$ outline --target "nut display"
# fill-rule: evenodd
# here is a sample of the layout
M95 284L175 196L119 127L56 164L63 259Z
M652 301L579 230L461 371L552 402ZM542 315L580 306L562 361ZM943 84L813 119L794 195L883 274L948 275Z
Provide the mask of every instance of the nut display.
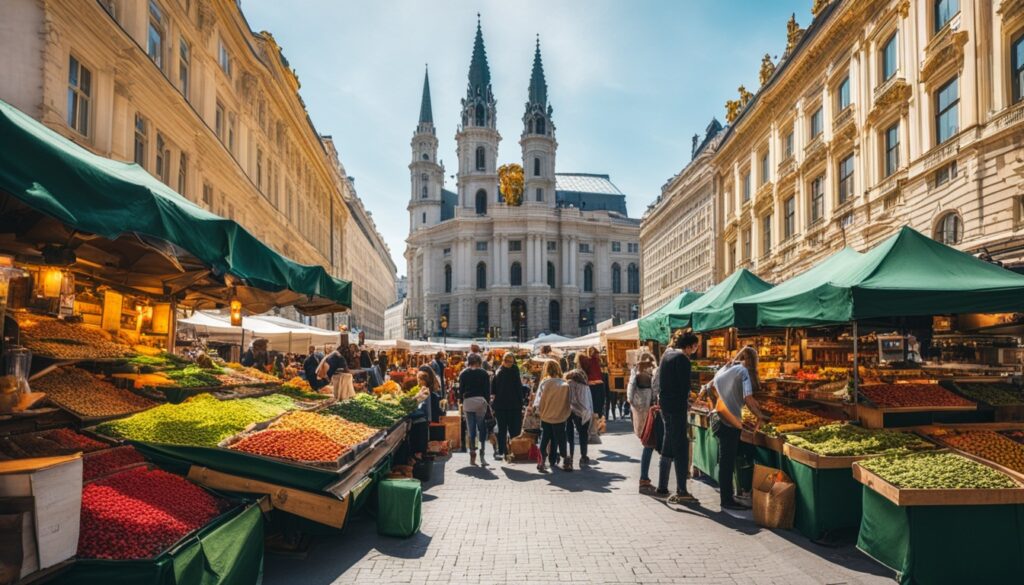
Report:
M105 331L85 325L69 323L60 319L24 313L16 315L21 333L22 343L37 355L59 359L106 359L126 357L134 355L132 348L114 340Z
M906 453L913 451L932 448L935 446L912 433L880 429L867 429L851 424L840 423L823 426L817 429L786 435L786 442L795 446L825 456L857 456L899 452Z
M367 425L347 420L338 416L310 412L296 411L284 415L271 425L272 429L314 430L322 433L342 446L354 446L364 442L376 434L378 430Z
M860 393L877 406L883 408L926 407L972 407L976 404L957 395L936 384L873 384L860 386Z
M279 429L271 428L246 437L230 446L232 450L311 463L327 463L336 461L350 448L341 445L319 431L307 429Z
M45 393L49 399L66 409L83 418L118 416L141 411L155 406L154 402L123 389L118 388L94 376L85 370L75 367L64 367L56 370L32 382L32 390Z
M90 452L105 449L108 445L68 429L61 429L12 435L0 438L0 460L66 455L78 452Z
M952 452L924 452L911 455L882 456L865 460L857 463L862 467L873 472L896 487L907 489L979 489L1014 488L1018 486L1008 475Z
M819 427L831 423L837 420L823 411L808 409L792 406L771 398L758 397L759 406L765 413L771 415L771 421L761 426L761 432L773 436L778 433L795 432ZM756 423L756 418L749 410L744 407L743 412L743 421L752 425Z
M995 463L1014 471L1024 473L1024 446L1010 438L994 431L980 430L978 431L939 431L933 434L947 444L953 447Z

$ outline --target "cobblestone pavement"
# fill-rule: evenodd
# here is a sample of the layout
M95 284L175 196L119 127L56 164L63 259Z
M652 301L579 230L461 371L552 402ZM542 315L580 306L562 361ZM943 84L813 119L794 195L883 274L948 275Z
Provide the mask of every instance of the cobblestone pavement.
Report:
M368 584L499 583L560 584L676 583L717 585L892 584L891 573L851 547L828 548L813 544L795 532L763 530L752 523L751 514L720 511L716 489L702 482L690 482L701 505L683 508L637 494L640 446L628 422L611 422L602 444L589 447L595 463L589 469L541 474L530 464L496 464L489 461L487 468L470 467L467 453L455 453L448 461L436 463L431 483L425 488L421 534L405 540L377 536L372 518L353 520L343 535L316 541L306 560L267 555L265 585L351 583ZM657 454L652 469L656 480Z

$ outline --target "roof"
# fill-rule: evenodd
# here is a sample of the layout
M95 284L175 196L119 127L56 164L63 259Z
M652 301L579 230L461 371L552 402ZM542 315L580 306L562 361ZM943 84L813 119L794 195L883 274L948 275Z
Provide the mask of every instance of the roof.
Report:
M604 194L625 196L610 180L609 175L605 174L575 173L556 173L556 191L560 191L595 194Z
M429 82L429 76L427 71L425 71L423 90L419 120L421 124L426 123L433 124Z
M458 195L451 191L442 188L442 200L440 221L446 221L454 218L455 214L455 209L458 202Z
M535 52L528 93L529 97L529 104L536 104L542 106L547 105L547 86L544 74L538 36Z
M489 94L491 78L483 39L480 21L478 19L478 24L475 37L473 50L469 72L468 97L471 98L478 95L485 97Z
M558 206L563 207L571 206L587 211L608 211L618 213L628 218L625 196L610 180L609 175L603 174L573 173L556 173L556 202Z

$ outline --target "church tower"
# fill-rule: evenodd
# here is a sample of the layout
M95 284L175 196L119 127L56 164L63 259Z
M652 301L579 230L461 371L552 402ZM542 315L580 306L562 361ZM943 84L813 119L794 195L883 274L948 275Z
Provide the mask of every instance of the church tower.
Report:
M548 104L546 80L544 74L538 36L533 63L527 101L523 118L524 127L520 141L522 150L524 175L524 203L552 207L556 205L555 188L555 163L557 144L554 134L555 129L552 119L553 108Z
M458 176L459 214L465 216L486 215L488 208L496 204L498 199L497 154L501 138L496 128L496 102L493 96L489 68L478 14L478 22L469 72L466 97L462 101L461 123L456 134L457 150L459 166Z
M410 232L438 224L441 220L442 196L444 177L444 167L437 161L438 144L435 128L433 123L429 83L429 75L425 72L419 121L411 141L412 160L409 165L411 184L411 196L408 208L410 215Z

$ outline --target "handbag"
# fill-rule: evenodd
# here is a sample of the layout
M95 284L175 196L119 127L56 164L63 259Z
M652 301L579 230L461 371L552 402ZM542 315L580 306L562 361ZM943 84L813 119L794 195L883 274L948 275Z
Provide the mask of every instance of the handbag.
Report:
M660 443L657 439L657 425L661 422L660 411L660 406L654 405L649 409L647 418L641 436L642 446L650 448L657 448Z
M541 428L541 420L538 414L533 411L528 411L523 419L522 428L525 431L532 431L539 432Z
M490 434L493 434L496 426L496 419L493 410L489 404L485 414L484 421L487 429Z

